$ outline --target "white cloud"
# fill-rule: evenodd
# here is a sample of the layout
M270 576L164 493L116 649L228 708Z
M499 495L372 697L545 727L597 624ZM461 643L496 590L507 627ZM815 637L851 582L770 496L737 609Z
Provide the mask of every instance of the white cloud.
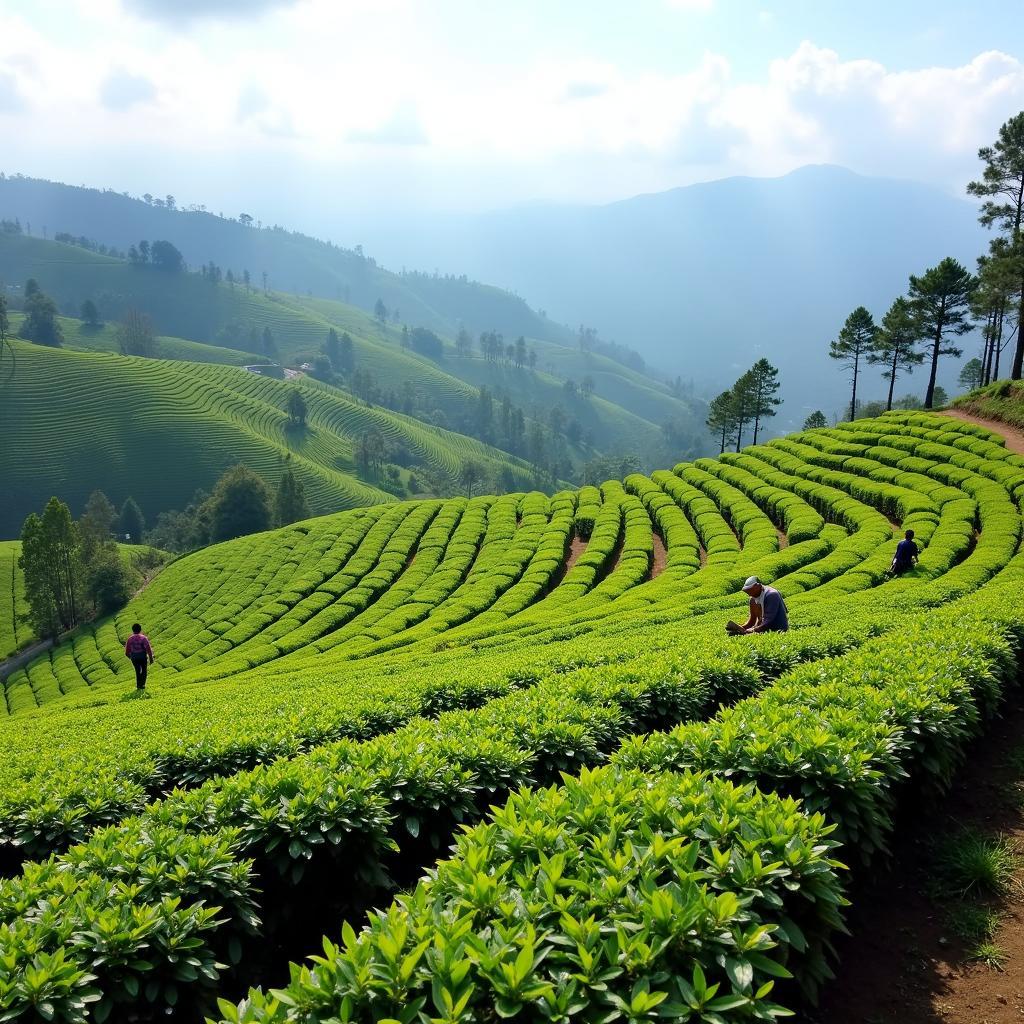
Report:
M156 98L157 92L155 85L145 76L132 73L121 68L116 68L110 72L101 84L100 99L104 107L113 111L127 110L134 106L147 103Z
M672 9L698 13L708 13L714 8L715 0L665 0L667 6Z

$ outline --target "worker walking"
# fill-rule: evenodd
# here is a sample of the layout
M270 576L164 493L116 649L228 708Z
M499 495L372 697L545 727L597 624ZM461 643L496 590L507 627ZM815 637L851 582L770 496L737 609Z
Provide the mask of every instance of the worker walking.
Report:
M742 589L749 599L749 616L747 622L741 625L731 621L726 626L726 630L732 635L739 635L788 630L788 611L781 593L773 587L763 585L757 576L751 576L745 582Z
M135 670L137 690L144 690L147 678L148 666L154 663L153 649L147 636L142 631L142 627L138 622L132 625L132 633L128 638L125 645L125 653L132 663Z

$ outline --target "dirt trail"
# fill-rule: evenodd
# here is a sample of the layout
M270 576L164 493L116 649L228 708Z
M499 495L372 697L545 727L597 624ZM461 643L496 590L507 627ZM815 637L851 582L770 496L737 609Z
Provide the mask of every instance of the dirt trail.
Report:
M778 537L779 550L781 551L789 546L789 542L787 534L781 529L777 527L776 530Z
M570 571L587 548L588 542L577 535L572 538L569 550L561 576L564 577Z
M663 540L658 532L653 532L653 558L650 572L649 579L653 579L660 575L667 566L668 554Z
M1024 455L1024 431L1004 423L998 421L986 419L957 409L944 410L942 414L969 423L980 426L1000 435L1004 438L1008 450L1019 455Z
M1024 852L1024 780L1021 776L1021 738L1024 733L1024 708L1009 707L1003 719L991 724L987 736L973 747L950 795L927 811L908 807L898 824L892 869L868 881L854 896L849 922L851 935L838 944L839 966L836 979L826 985L823 1005L800 1016L806 1024L1012 1024L1024 1020L1024 905L1020 900L1022 871L1018 866L1015 883L1017 893L996 904L1004 914L993 939L1007 957L1001 971L973 961L946 921L943 901L929 893L931 850L935 838L967 826L987 835L1002 834Z

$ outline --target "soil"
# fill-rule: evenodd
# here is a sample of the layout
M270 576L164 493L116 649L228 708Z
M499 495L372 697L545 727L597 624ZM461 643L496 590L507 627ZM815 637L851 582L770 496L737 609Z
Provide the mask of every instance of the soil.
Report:
M664 570L667 564L668 554L663 540L659 533L653 532L653 558L649 578L653 579L660 575Z
M571 570L586 549L587 545L587 541L578 536L574 536L571 541L569 550L562 574L563 577Z
M702 545L698 545L699 564L701 568L705 567L707 563L708 557L706 549Z
M1024 1018L1024 907L1018 895L1024 891L1024 870L1019 868L1013 894L993 904L1003 915L994 939L1007 958L1001 971L969 959L970 954L947 925L943 901L928 893L929 867L935 838L968 826L988 836L1003 834L1024 853L1024 781L1019 760L1014 766L1010 757L1021 750L1024 733L1024 706L1012 706L973 749L950 794L931 810L918 810L898 823L892 869L865 881L854 894L848 922L851 935L838 943L838 977L826 986L822 1005L799 1017L807 1024L1019 1024Z
M1008 450L1019 455L1024 455L1024 431L1001 422L990 420L956 409L944 410L943 414L959 420L981 426L1001 435L1004 439Z
M776 527L778 538L778 545L780 551L788 547L789 543L788 537L784 531Z

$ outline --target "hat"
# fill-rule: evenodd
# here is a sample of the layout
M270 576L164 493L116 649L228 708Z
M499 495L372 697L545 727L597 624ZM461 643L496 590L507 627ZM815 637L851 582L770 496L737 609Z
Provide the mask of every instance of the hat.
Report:
M759 579L757 576L750 576L745 582L742 588L744 592L756 586L762 585Z

